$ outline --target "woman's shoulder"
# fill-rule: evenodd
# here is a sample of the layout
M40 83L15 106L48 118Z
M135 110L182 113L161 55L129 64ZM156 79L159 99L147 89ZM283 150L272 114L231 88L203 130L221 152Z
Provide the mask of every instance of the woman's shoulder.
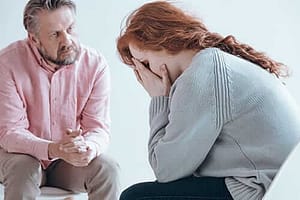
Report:
M202 50L201 50L194 56L193 61L196 60L203 60L203 58L207 58L206 59L213 57L215 55L219 55L223 52L219 49L214 47L208 47L210 48L206 48Z
M175 82L175 85L184 85L190 88L195 87L203 86L203 87L213 81L214 71L214 54L218 54L220 53L218 49L216 48L208 48L198 52L192 59L192 60L189 66L181 75Z
M196 54L195 55L192 60L190 65L187 69L184 74L188 75L189 76L201 76L209 74L214 71L214 66L215 68L216 63L223 64L218 62L221 60L223 60L224 55L222 54L226 53L217 48L211 47L212 48L207 48L200 51Z
M209 67L216 64L216 62L223 60L226 53L226 52L214 47L210 47L199 51L193 58L191 63L191 67L194 66L202 66L202 68L206 66Z

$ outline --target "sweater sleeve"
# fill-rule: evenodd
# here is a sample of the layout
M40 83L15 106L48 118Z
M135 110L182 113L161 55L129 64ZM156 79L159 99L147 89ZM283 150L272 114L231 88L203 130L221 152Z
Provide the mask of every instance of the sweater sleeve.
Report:
M222 129L223 124L230 120L230 111L229 82L225 64L221 56L215 50L204 57L205 63L197 63L202 66L192 69L177 80L172 87L170 97L165 97L161 96L152 98L150 105L150 137L148 146L149 150L149 161L159 182L166 182L178 179L190 175L202 164L215 142ZM204 68L199 70L197 68Z

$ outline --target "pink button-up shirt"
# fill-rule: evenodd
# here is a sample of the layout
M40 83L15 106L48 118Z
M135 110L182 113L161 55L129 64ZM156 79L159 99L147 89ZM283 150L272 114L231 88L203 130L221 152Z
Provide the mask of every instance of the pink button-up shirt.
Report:
M109 139L110 118L109 113L110 89L110 75L108 66L103 56L99 54L95 51L82 46L80 49L80 55L76 62L72 65L65 66L55 72L49 67L40 55L35 47L27 39L22 41L18 41L0 51L0 147L9 152L30 154L40 160L45 168L51 163L48 157L48 146L51 141L58 141L62 139L66 133L66 128L77 129L82 128L85 139L97 150L97 156L104 151L108 145Z

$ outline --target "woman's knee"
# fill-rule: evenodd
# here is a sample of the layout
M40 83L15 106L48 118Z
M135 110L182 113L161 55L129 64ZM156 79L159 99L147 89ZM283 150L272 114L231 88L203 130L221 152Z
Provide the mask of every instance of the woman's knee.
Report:
M120 200L137 200L142 198L148 195L149 195L147 191L146 192L148 183L138 183L131 186L126 189L121 193Z

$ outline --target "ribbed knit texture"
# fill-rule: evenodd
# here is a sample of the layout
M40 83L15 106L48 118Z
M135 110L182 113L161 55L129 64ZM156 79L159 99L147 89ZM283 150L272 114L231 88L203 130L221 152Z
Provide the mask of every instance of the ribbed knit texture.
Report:
M227 187L235 200L252 200L261 199L287 155L300 139L300 120L298 107L281 82L273 75L254 64L214 48L209 48L199 52L193 59L191 64L172 86L169 97L153 97L150 104L150 122L149 161L159 182L166 182L178 179L189 175L202 176L225 177Z

